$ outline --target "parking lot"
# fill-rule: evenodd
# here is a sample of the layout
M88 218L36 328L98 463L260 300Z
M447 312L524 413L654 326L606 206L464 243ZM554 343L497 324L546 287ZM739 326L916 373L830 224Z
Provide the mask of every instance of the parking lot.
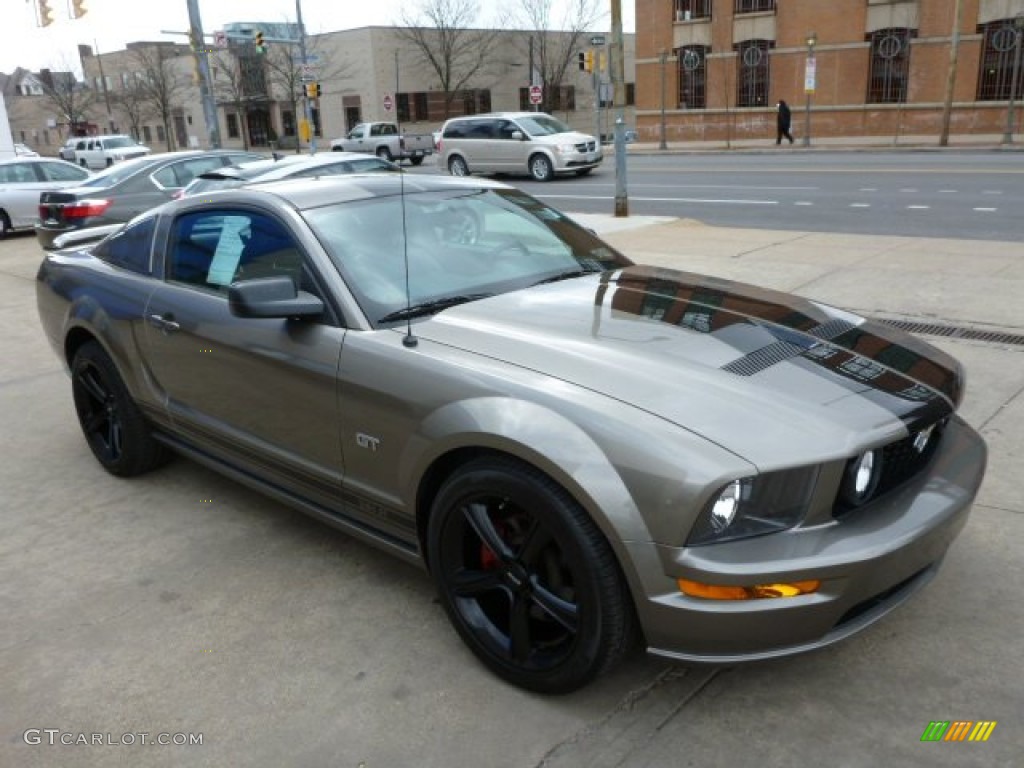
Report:
M108 476L94 460L77 428L67 376L42 336L35 311L34 275L41 255L31 233L0 240L0 311L4 353L0 362L1 489L0 536L0 685L4 726L0 766L411 766L550 767L764 765L939 765L1018 766L1024 749L1024 612L1021 544L1024 537L1024 494L1017 478L1024 463L1024 343L1024 262L1020 243L940 241L723 229L682 221L638 221L636 229L598 216L586 220L636 261L647 261L771 285L873 315L965 326L1005 334L996 341L927 337L966 364L969 390L962 412L990 444L990 469L971 518L936 579L893 615L837 647L800 657L728 669L671 666L636 653L612 675L577 693L555 699L526 693L498 681L476 662L448 624L425 574L181 458L152 475L127 481ZM987 743L921 743L930 721L997 721Z

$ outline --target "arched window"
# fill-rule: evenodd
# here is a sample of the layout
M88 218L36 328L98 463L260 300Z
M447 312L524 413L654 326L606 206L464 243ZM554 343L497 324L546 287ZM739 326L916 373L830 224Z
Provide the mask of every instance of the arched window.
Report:
M678 66L678 81L679 85L678 104L681 108L692 109L706 109L706 58L708 50L707 46L695 45L680 48L676 51Z
M1011 91L1014 61L1018 46L1024 42L1020 39L1024 32L1015 28L1013 19L1003 19L979 26L979 30L984 36L977 95L977 100L1009 100ZM1018 80L1014 89L1014 98L1021 98L1024 93L1024 77L1018 73ZM1024 70L1023 63L1019 69Z
M903 103L907 101L907 91L910 50L910 41L917 31L904 28L889 28L876 31L867 36L871 46L871 63L867 99L867 103Z
M773 41L763 40L748 40L735 45L738 55L737 107L765 106L767 102L770 78L769 51L774 45Z

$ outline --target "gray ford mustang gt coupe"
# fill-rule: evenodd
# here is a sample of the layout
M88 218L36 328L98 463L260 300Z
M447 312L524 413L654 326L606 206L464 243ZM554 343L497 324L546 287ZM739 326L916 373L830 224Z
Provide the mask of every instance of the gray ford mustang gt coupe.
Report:
M955 413L964 389L963 369L948 355L892 327L798 297L702 275L635 264L561 213L510 187L489 180L379 174L285 181L171 202L140 216L97 244L47 253L37 276L38 310L45 333L70 372L72 397L86 441L103 468L127 477L154 469L175 451L427 569L455 629L478 658L500 677L530 690L553 693L575 690L618 661L639 637L652 654L687 662L727 663L776 657L826 646L874 623L930 579L963 525L984 474L986 450L982 439Z

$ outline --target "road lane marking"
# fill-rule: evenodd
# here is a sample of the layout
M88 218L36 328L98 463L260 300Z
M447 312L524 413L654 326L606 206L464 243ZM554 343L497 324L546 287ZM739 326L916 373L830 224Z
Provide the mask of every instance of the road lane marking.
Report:
M957 193L957 190L949 189L943 189L938 191L941 193L953 193L953 194Z
M795 206L813 206L813 202L802 201L793 202Z
M983 189L982 194L989 195L1001 195L1003 191L999 190L984 190Z
M990 207L976 207L971 210L978 212L994 212L998 211L998 208Z
M907 210L926 210L930 209L930 206L926 205L911 205L907 206Z
M858 191L863 192L875 192L879 190L876 188L862 188Z
M902 188L899 192L906 193L916 193L918 190L915 188Z
M853 203L849 205L852 208L870 208L872 204L866 203Z

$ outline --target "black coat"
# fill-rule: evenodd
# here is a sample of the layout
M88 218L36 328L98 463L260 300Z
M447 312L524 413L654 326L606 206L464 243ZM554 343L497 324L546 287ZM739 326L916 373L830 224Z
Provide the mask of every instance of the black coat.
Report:
M791 110L785 102L780 102L777 114L777 126L780 131L788 132L791 124Z

